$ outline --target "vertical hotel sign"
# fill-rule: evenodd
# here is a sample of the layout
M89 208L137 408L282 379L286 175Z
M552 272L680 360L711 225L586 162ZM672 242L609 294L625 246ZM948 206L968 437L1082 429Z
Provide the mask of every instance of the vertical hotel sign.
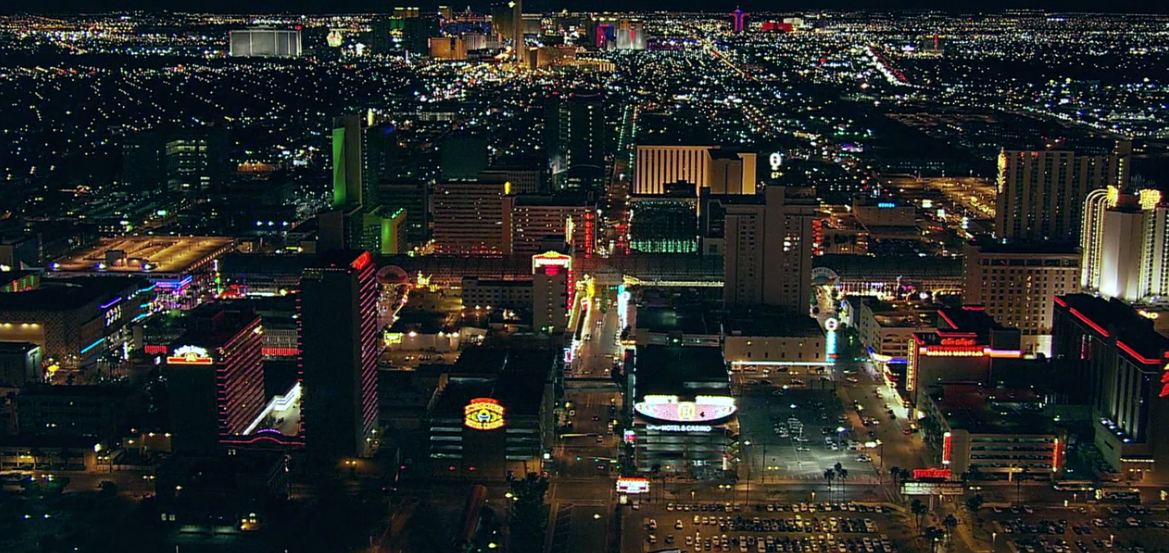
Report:
M908 341L908 349L906 375L905 387L908 392L913 392L916 387L916 365L918 361L918 356L920 352L916 339L911 336Z
M942 465L948 465L951 463L952 453L952 436L951 432L945 432L943 436L942 459Z

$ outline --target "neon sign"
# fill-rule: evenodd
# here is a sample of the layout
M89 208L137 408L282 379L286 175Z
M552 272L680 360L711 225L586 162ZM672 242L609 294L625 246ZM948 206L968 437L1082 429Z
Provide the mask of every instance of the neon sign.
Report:
M943 434L943 441L942 462L945 466L951 464L952 450L952 435L949 431Z
M634 410L642 416L659 421L674 422L713 422L725 420L734 415L737 410L733 398L721 396L699 396L693 401L680 401L677 396L652 395L646 397L640 402L635 403Z
M167 359L167 364L210 364L214 363L207 349L201 347L188 345L177 348Z
M969 338L942 338L940 344L944 346L976 346L977 344L976 340Z
M711 432L714 428L709 425L684 425L672 424L670 425L647 425L646 429L651 431L674 432Z
M952 473L950 468L940 469L929 468L927 469L914 469L912 473L915 480L926 479L940 479L947 480L951 478Z
M618 478L616 485L616 489L618 493L631 494L640 494L649 492L649 480L645 478L631 477L627 478Z
M477 398L470 401L464 408L464 425L470 428L483 431L502 428L505 424L505 409L497 400L489 398Z

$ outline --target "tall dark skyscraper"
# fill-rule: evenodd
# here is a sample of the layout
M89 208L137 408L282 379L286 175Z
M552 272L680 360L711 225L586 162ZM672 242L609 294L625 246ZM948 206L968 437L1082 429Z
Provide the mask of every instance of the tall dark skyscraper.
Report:
M550 171L555 188L590 188L598 185L604 180L605 156L605 128L603 95L599 92L575 92L567 94L554 93L547 100L545 119L546 146Z
M302 411L306 453L313 462L328 464L347 458L370 456L375 449L377 412L377 358L381 348L377 311L378 291L374 265L370 252L351 250L335 250L323 254L303 273L298 307L303 389Z

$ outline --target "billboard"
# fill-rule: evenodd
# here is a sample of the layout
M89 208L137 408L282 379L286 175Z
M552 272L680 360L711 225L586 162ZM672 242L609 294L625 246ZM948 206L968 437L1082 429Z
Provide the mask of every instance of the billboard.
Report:
M464 407L464 424L469 428L486 431L502 428L505 424L505 409L497 400L489 398L477 398L472 400Z
M908 481L902 483L902 494L907 495L963 495L964 491L964 487L962 482L924 482Z
M648 493L649 489L649 480L645 478L635 477L624 477L618 479L616 485L616 489L618 493L631 494L637 494Z
M634 404L634 410L643 417L657 421L668 422L680 422L684 423L697 422L712 424L728 420L736 413L737 409L733 398L724 396L697 396L694 401L682 401L677 396L651 395Z
M167 364L211 364L215 361L211 357L207 349L201 347L188 345L177 348L174 351L167 359Z

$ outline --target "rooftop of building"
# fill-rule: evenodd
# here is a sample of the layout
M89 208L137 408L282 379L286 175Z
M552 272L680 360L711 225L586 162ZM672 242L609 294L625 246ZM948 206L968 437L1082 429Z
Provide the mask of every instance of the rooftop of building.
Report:
M218 301L199 306L187 312L182 323L186 325L187 330L174 342L173 346L196 345L208 348L221 347L250 325L258 321L259 317L250 303L242 301L238 302Z
M693 335L703 335L715 332L706 320L706 312L699 306L646 306L638 308L636 320L637 329L652 333L679 333Z
M729 335L768 337L823 337L824 333L815 319L805 314L776 309L753 309L731 313L722 319L723 330Z
M892 302L880 301L873 298L864 298L864 303L872 313L873 317L880 326L888 328L926 328L936 326L938 317L936 308L921 307L902 302Z
M149 286L147 281L139 278L120 276L57 278L43 280L39 288L21 292L0 293L0 311L58 311L76 309L96 301L111 300L129 292Z
M7 355L18 354L23 355L30 351L40 347L38 344L27 342L0 342L0 355Z
M962 259L953 257L935 256L928 257L910 256L876 256L841 254L827 254L813 258L813 268L829 268L842 278L849 279L868 279L873 281L901 277L906 280L937 278L951 278L960 279L963 275Z
M636 396L640 398L649 395L674 395L689 397L701 394L729 394L729 378L727 368L720 348L648 345L637 347L635 371L636 377Z
M134 392L134 388L128 386L118 385L63 385L41 384L32 384L22 388L19 395L20 398L39 396L91 397L116 399L123 398Z
M937 311L937 330L914 333L915 340L924 345L936 345L962 347L972 347L989 345L1002 350L1019 350L1019 330L1001 325L980 306L963 306L959 308L945 307Z
M556 352L550 349L538 350L521 350L486 348L468 348L460 355L459 359L449 372L449 380L439 393L434 409L435 413L459 414L470 401L477 398L490 398L499 401L511 415L537 416L544 396L544 389L550 378L550 371L556 359Z
M518 194L514 195L515 203L516 207L533 206L575 208L589 208L596 204L590 204L587 194L574 193L570 192L569 193L549 194Z
M930 387L930 397L951 428L965 430L973 434L1050 434L1057 431L1051 417L1041 417L1044 400L1031 389L1005 388L993 388L974 383L944 383Z
M227 237L138 236L103 238L96 244L76 250L50 265L50 269L56 272L70 272L91 273L96 272L136 274L185 273L197 264L228 251L234 246L234 239ZM117 262L108 263L107 252L119 251L124 253Z
M314 258L307 266L307 268L323 269L327 269L351 267L362 257L368 255L371 262L372 254L362 250L350 249L336 249L316 254Z
M968 243L971 247L975 248L982 254L1013 255L1064 255L1079 256L1078 244L1072 242L1050 241L1012 241L1004 243L991 240L981 240Z
M1169 354L1169 338L1157 331L1153 320L1141 315L1137 309L1118 299L1106 299L1086 294L1071 294L1055 298L1056 308L1066 308L1082 320L1099 333L1115 335L1117 341L1138 356L1156 363L1162 363Z

